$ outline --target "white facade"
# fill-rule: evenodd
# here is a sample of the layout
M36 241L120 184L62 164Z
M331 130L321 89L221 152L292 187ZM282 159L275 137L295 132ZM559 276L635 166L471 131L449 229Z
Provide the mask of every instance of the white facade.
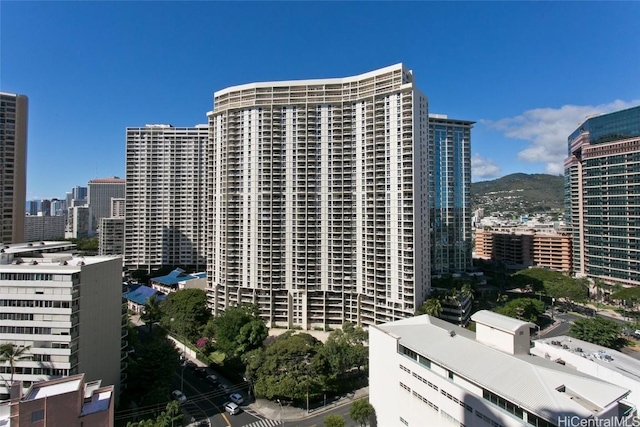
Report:
M40 242L34 243L5 246L0 258L0 343L10 343L20 347L30 347L27 351L28 359L15 362L14 380L22 380L25 388L33 382L82 373L90 380L104 379L118 390L126 352L123 347L122 334L123 319L121 286L122 262L120 257L76 257L60 251L74 247L66 242ZM11 379L11 369L6 362L0 366L0 394L7 394L6 382Z
M207 217L210 238L208 268L211 301L215 312L236 303L257 302L263 318L272 325L299 326L306 329L341 325L346 320L362 324L373 324L411 316L426 297L430 283L427 193L427 166L428 110L427 99L415 86L412 71L398 65L347 78L256 83L227 88L214 94L214 110L209 114L210 148L208 189L212 203Z
M153 270L165 266L186 266L199 270L205 267L204 236L204 180L205 150L208 133L206 124L193 127L174 127L170 125L148 125L140 128L126 128L126 209L125 232L125 265L133 269Z
M636 411L634 405L624 400L629 393L629 389L602 381L548 360L526 354L511 354L479 342L474 333L441 320L425 315L370 327L369 332L370 403L375 407L377 425L388 427L458 426L477 427L506 427L532 425L541 427L579 425L570 422L593 422L587 425L625 425L610 422L632 422ZM604 422L610 424L593 424L594 420Z

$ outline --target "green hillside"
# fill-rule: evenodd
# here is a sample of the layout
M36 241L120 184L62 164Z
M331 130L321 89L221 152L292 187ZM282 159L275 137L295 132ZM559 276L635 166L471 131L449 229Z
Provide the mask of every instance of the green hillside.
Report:
M472 183L471 188L471 204L473 209L482 208L491 212L500 212L509 211L521 214L529 214L539 212L549 212L562 210L564 206L564 177L545 174L533 174L515 173L495 180Z

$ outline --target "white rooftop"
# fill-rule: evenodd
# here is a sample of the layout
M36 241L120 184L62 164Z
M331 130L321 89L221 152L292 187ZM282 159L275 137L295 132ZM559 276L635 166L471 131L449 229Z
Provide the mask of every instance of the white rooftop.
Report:
M68 393L72 391L78 390L82 382L82 376L77 377L70 377L67 381L51 384L46 383L42 386L35 385L32 388L24 399L25 401L35 400L57 395Z
M630 390L597 379L545 359L529 355L513 355L505 353L476 341L474 333L439 319L424 315L376 326L371 326L399 338L399 343L438 364L490 391L507 399L523 408L540 415L550 420L565 416L580 416L584 418L596 415L603 409L626 396Z
M536 325L530 322L526 322L491 311L487 310L481 310L471 315L471 320L484 325L488 325L500 330L507 332L515 332L525 326L535 329Z

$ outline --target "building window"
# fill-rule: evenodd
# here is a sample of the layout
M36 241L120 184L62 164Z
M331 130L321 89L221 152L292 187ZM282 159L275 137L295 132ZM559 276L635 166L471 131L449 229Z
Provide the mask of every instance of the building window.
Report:
M31 422L33 423L39 421L44 420L44 410L38 410L31 413Z

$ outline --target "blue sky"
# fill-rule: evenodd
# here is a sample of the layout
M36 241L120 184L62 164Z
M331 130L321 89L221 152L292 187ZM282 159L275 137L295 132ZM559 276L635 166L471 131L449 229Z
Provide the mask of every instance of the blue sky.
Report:
M355 75L400 62L412 69L418 86L429 98L430 112L478 122L472 133L473 181L491 179L515 172L536 173L561 173L567 136L589 114L640 105L640 33L637 28L640 2L216 2L116 2L34 2L0 1L0 87L1 91L25 94L30 98L27 199L61 197L75 185L85 185L89 179L125 174L125 127L165 122L182 127L206 122L206 112L212 110L213 92L232 85L261 81L339 77Z

